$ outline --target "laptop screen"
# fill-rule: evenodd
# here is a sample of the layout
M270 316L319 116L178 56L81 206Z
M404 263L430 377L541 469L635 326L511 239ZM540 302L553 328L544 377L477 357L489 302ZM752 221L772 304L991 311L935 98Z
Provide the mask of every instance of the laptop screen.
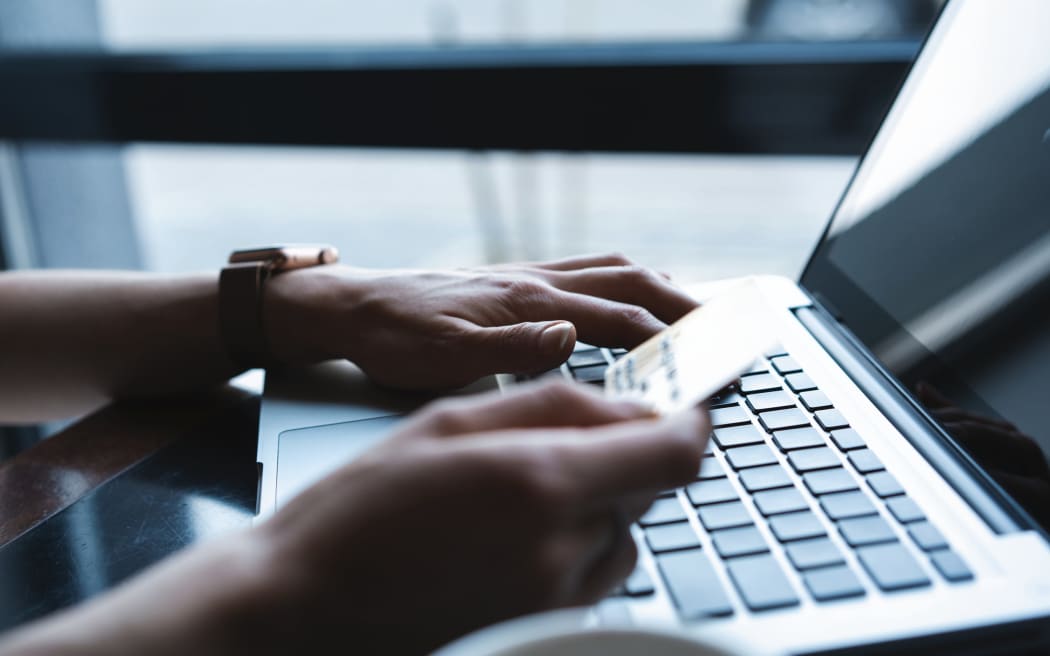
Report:
M948 5L835 214L802 279L803 285L830 308L919 399L965 449L1045 527L1050 523L1050 387L1050 2L1035 0L980 2L956 0Z

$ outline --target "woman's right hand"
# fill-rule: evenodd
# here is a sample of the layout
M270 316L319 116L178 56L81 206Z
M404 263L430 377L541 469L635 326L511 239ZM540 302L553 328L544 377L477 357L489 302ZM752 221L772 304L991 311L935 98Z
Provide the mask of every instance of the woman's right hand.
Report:
M296 636L296 644L281 645L277 636L265 642L276 651L340 644L380 648L387 653L425 651L483 625L533 611L596 602L633 569L637 553L628 526L646 510L660 491L684 484L695 477L709 431L706 413L698 410L662 420L633 404L609 401L579 386L557 383L526 388L513 394L439 401L409 420L388 440L295 498L257 532L274 558L275 599L282 610L260 624L259 635Z

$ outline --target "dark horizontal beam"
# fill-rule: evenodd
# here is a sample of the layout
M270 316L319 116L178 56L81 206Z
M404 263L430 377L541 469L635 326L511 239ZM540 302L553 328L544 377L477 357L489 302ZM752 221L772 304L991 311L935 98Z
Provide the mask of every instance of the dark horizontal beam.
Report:
M163 54L27 54L0 56L0 138L20 140L202 142L428 148L582 151L855 154L862 151L918 48L914 42L787 44L737 42L716 44L644 44L593 46L468 47Z

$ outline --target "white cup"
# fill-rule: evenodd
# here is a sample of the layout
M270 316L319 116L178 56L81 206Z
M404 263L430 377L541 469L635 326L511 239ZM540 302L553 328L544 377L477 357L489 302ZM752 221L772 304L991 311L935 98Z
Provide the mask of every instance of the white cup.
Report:
M588 620L591 616L587 609L567 609L526 616L494 625L468 635L438 650L433 656L753 656L759 653L747 646L703 637L702 631L695 633L665 629L625 626L588 626Z

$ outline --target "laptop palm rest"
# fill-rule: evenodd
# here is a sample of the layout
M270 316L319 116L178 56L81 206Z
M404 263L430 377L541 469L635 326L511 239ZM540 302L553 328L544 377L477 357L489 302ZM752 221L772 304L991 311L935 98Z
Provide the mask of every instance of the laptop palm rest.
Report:
M278 435L278 466L276 480L276 501L278 506L282 505L299 492L337 468L355 458L388 435L403 417L399 415L392 415L285 431Z

